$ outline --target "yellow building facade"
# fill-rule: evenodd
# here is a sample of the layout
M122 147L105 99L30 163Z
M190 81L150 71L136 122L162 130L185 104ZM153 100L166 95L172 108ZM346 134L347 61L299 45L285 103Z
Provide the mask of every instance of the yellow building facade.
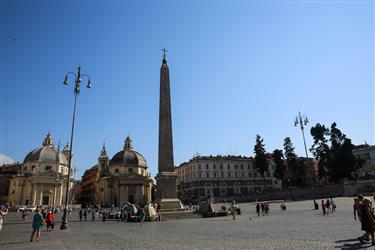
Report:
M14 176L10 181L10 184L8 198L8 203L13 206L16 205L39 205L60 206L65 204L65 198L68 174L68 159L70 155L69 151L66 146L62 152L54 148L51 132L50 134L49 132L43 142L42 147L37 148L32 151L26 156L18 174ZM71 189L73 177L69 184Z
M153 182L150 176L147 172L147 164L145 158L139 153L133 149L132 141L128 135L125 141L124 149L113 156L110 161L104 145L102 149L98 159L97 170L97 175L95 184L95 195L96 203L102 206L117 206L122 205L127 202L138 204L151 201L151 195Z

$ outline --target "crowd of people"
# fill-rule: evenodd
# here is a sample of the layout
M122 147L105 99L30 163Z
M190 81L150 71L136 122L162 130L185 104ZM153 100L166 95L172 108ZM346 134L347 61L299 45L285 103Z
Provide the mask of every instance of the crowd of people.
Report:
M326 201L324 201L324 198L321 202L322 213L324 216L330 214L330 213L334 213L336 210L336 204L333 199L334 198L329 198L331 199L326 199ZM315 205L315 201L314 199L314 203Z
M154 204L148 203L144 204L143 206L129 203L126 203L117 209L115 209L113 205L111 208L105 208L89 206L85 209L80 209L79 214L79 221L87 221L89 215L91 215L91 221L95 221L97 216L104 222L108 219L114 219L118 222L122 221L125 222L141 222L141 225L147 219L156 221L160 220L160 216L158 216L156 212L158 207L157 204L153 205Z
M265 202L267 203L256 203L256 212L258 217L260 216L260 212L263 216L268 215L269 215L269 203Z

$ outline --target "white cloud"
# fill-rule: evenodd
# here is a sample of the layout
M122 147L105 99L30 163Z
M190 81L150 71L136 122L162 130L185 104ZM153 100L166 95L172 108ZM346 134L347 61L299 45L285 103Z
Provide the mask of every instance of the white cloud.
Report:
M15 160L10 157L3 154L0 154L0 165L6 164L10 164L15 162Z

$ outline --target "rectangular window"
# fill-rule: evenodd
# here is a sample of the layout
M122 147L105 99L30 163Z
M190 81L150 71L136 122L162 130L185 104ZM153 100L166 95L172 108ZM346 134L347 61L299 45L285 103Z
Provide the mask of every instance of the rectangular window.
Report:
M216 178L217 177L215 172L214 174L214 178Z
M221 176L223 179L224 177L224 173L222 171Z
M249 164L248 167L249 171L251 168Z
M213 164L213 169L216 169L216 164Z
M206 163L206 169L210 168L209 167L208 163L207 165Z
M228 163L227 167L228 171L230 169L230 165Z
M238 169L238 165L235 165L234 168L237 169Z
M252 174L251 173L247 174L250 176L248 177L252 177Z
M133 173L133 168L130 168L128 169L129 173Z
M223 164L220 164L220 169L223 169Z
M235 172L235 177L238 178L238 174L236 173Z
M209 173L206 173L206 177L209 178Z
M240 169L244 169L243 165L240 165Z
M119 173L119 169L115 169L115 173Z
M198 164L198 169L201 169L201 164Z
M45 166L45 170L49 170L53 167L50 166Z
M228 173L228 177L230 178L231 177L231 173L229 171Z

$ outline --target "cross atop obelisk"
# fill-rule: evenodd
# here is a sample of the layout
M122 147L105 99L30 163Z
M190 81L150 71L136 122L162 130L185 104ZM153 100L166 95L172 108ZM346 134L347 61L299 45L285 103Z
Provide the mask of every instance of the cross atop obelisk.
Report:
M168 51L164 46L162 50L163 52L163 64L167 63L166 62L166 52L168 52Z

